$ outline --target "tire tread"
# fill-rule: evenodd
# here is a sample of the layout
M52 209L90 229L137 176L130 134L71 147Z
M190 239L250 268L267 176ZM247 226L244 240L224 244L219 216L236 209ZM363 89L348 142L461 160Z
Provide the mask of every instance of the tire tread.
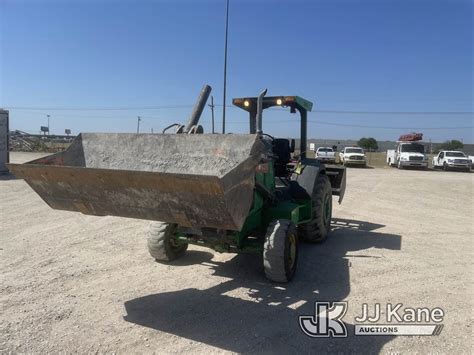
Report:
M174 232L176 225L163 222L156 222L151 225L150 232L147 243L149 252L152 257L157 261L162 261L167 262L175 260L183 256L187 249L187 244L184 244L178 248L174 247L170 244L170 239Z
M321 216L315 216L312 221L306 223L299 226L298 232L302 239L308 242L318 243L322 242L326 240L329 229L325 226ZM323 201L324 193L327 192L332 195L331 187L329 179L326 175L319 175L316 184L316 188L314 192L312 197L313 211L322 211L323 205Z
M269 224L265 238L263 256L265 273L267 278L275 282L279 282L284 283L289 281L293 275L288 275L285 266L285 246L287 237L292 231L296 236L296 228L291 220L281 219L273 221Z

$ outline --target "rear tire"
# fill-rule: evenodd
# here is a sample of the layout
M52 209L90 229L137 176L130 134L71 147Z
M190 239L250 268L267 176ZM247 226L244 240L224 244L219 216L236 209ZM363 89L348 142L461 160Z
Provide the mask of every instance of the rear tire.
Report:
M326 175L319 175L317 179L312 198L313 218L310 222L299 225L298 230L299 235L304 241L314 243L320 243L326 241L330 228L332 213L332 191L329 179Z
M177 225L161 222L157 222L152 224L149 237L148 238L148 249L151 256L158 262L169 262L178 259L184 255L188 247L188 243L182 243L178 244L175 242L174 235Z
M294 223L289 220L283 219L272 221L267 228L265 239L263 255L264 270L267 278L272 281L276 282L285 283L290 281L294 275L296 269L298 254L298 248L297 231Z

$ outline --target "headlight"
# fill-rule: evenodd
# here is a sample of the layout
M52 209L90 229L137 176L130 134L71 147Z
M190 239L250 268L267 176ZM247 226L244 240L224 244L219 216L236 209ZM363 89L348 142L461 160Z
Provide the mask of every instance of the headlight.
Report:
M427 156L423 156L423 160L426 160L424 161L428 160L428 157Z
M449 164L450 163L453 163L453 159L448 159Z
M404 156L403 156L399 159L401 160L405 160L403 161L408 160L408 157Z

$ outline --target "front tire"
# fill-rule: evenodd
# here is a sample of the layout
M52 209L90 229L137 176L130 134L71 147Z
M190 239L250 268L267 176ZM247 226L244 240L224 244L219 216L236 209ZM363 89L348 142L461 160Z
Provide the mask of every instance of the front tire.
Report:
M267 228L265 239L263 255L264 270L267 278L272 281L283 283L289 282L293 277L296 270L298 254L298 248L297 231L294 223L289 220L283 219L272 221Z
M443 165L443 169L444 171L448 171L448 166L444 161Z
M317 179L312 198L313 219L309 223L301 224L298 228L299 236L305 241L313 243L320 243L326 241L330 228L332 213L332 191L329 179L326 175L319 175Z
M147 244L150 255L158 262L169 262L178 259L184 255L188 247L188 243L176 243L174 235L177 227L177 225L163 222L157 222L152 224Z

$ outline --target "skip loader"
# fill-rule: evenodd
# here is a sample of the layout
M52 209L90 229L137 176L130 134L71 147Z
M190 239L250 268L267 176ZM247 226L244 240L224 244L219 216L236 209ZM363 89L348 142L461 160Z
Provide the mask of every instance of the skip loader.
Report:
M312 110L313 103L297 96L282 96L266 97L266 89L257 97L234 98L233 104L249 113L249 134L202 134L203 130L198 122L211 88L205 85L187 125L175 124L177 134L141 134L81 133L67 150L23 164L8 164L9 169L17 176L24 179L51 208L99 216L118 216L156 221L148 238L148 246L151 256L160 262L170 262L183 256L190 243L207 247L220 252L263 254L263 265L266 277L275 282L288 282L293 278L297 265L299 240L316 243L324 241L330 231L333 194L341 202L345 193L346 176L344 167L330 166L306 157L307 143L307 112ZM300 131L299 152L295 153L295 140L277 138L265 133L262 127L263 110L275 106L290 108L291 113L299 113Z

